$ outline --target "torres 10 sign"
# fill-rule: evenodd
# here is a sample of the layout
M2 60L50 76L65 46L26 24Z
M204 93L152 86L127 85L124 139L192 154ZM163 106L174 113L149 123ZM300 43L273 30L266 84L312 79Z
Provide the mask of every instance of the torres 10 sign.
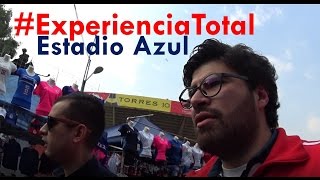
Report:
M186 116L190 116L190 110L184 110L181 106L179 102L163 99L138 96L119 94L110 93L92 92L88 92L86 93L91 94L103 100L105 104L112 106L126 107L142 109L149 110L159 111L171 113Z

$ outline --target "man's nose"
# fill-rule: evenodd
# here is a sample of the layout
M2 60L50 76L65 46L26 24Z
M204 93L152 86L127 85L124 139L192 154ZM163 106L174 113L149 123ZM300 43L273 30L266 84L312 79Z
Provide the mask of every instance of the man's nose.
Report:
M210 98L206 97L201 93L200 89L198 89L191 98L190 101L191 104L194 109L196 109L203 106L208 105L210 102Z
M48 131L48 127L46 122L40 129L40 131L39 131L41 136L47 135Z

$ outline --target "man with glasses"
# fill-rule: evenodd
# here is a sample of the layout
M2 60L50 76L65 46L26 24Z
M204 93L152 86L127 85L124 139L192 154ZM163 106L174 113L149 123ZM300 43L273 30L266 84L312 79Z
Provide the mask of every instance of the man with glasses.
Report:
M94 96L79 92L68 95L60 97L54 104L48 116L47 122L40 130L40 132L43 137L42 139L45 143L46 148L45 153L49 158L57 162L63 168L63 173L61 176L71 177L72 176L97 176L101 177L112 176L116 176L101 165L93 155L93 150L103 132L105 125L105 112L103 106Z
M241 44L231 46L214 39L207 39L201 44L195 47L183 71L183 81L186 88L182 92L179 97L182 106L187 109L191 109L193 121L196 129L198 146L204 151L214 156L201 169L189 172L187 176L222 177L272 176L320 176L320 141L309 142L302 140L297 136L288 136L283 128L278 127L278 117L277 110L280 106L278 99L276 80L277 78L276 71L265 56L256 54L251 48Z

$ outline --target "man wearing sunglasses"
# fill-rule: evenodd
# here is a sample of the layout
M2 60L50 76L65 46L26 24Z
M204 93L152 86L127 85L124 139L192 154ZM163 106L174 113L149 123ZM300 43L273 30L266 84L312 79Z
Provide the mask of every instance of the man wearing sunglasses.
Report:
M183 71L183 81L186 88L181 93L179 97L182 106L187 109L191 109L193 121L196 129L198 146L204 151L214 156L201 169L189 172L186 176L221 177L275 176L320 176L320 141L310 142L301 140L298 136L288 136L283 128L278 127L278 117L277 110L280 106L278 98L276 81L277 77L275 69L270 63L266 57L257 54L250 48L242 44L231 46L214 39L207 39L201 44L195 47Z
M103 105L93 96L81 92L77 92L69 95L60 97L54 104L47 118L47 122L40 130L46 148L45 153L49 158L57 162L63 170L62 176L70 177L73 176L87 176L85 177L94 176L104 177L109 176L116 176L100 164L94 156L92 152L104 130L105 124L105 113Z

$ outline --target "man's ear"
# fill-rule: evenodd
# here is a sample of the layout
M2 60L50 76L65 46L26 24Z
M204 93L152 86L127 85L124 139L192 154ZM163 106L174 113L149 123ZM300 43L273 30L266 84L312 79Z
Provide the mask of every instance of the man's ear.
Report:
M81 124L76 127L74 129L73 134L74 132L73 137L73 141L74 143L78 143L82 141L86 138L88 132L86 127L82 124Z
M265 88L261 86L258 86L254 91L256 103L259 110L264 109L268 103L269 101L269 96Z

